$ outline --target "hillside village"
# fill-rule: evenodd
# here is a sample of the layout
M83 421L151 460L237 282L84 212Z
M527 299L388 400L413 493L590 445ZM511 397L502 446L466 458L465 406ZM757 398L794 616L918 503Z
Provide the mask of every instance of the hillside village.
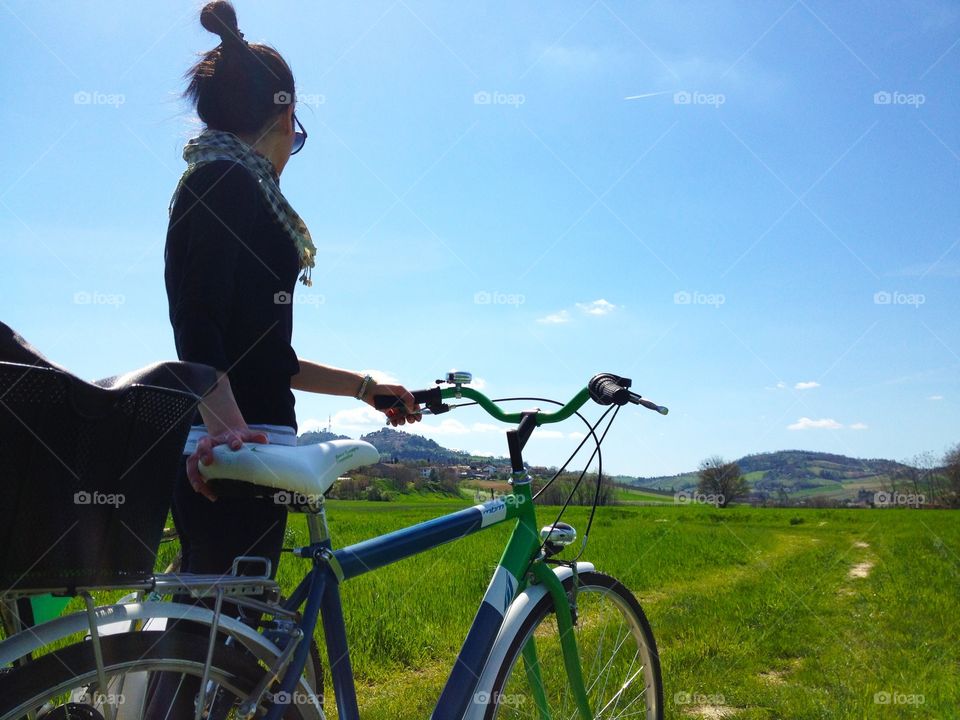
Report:
M922 470L905 463L882 459L860 459L827 453L792 450L749 455L736 461L750 489L738 502L757 506L882 507L893 505L922 506L941 504L922 492L924 484L932 482L931 469ZM408 492L482 498L508 493L511 467L507 458L476 456L446 447L416 434L384 428L360 437L381 451L381 463L353 472L330 491L333 498L387 500ZM699 502L696 470L671 476L647 477L624 475L605 477L605 503L648 504ZM347 438L321 430L300 435L300 445ZM527 468L537 484L545 481L555 473L555 468L535 466ZM576 472L563 474L557 489L571 488L576 479ZM593 496L580 488L580 501L590 502ZM550 503L558 498L551 493Z

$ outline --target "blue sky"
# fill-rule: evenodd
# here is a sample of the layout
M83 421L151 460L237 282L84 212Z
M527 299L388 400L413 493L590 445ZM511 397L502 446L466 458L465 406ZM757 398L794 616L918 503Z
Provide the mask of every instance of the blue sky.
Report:
M724 2L639 4L612 2L454 4L408 0L341 4L236 2L246 39L273 43L294 68L308 143L283 174L282 188L310 227L319 249L314 288L297 290L294 345L301 356L356 370L371 369L419 388L453 367L473 371L493 397L525 393L566 400L598 370L630 376L636 390L673 409L668 418L628 408L604 445L607 469L644 476L692 469L703 457L796 448L900 459L960 442L960 202L960 112L955 82L960 64L960 7L955 3ZM216 44L198 23L199 3L65 3L0 0L3 162L0 204L3 320L82 377L101 377L174 355L162 278L167 204L183 165L179 150L197 126L178 94L193 55ZM502 428L473 408L426 421L416 429L450 447L503 454ZM355 401L297 394L301 429L327 425L353 436L380 426L372 412ZM536 463L561 463L577 440L572 422L531 439L527 458Z

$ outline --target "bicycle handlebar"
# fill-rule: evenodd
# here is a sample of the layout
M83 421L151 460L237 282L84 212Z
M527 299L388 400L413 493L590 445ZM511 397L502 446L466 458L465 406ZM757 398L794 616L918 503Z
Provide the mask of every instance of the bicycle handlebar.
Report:
M629 390L631 380L608 373L601 373L596 376L568 402L555 412L549 413L537 412L536 425L560 422L569 418L591 398L600 404L611 404L624 405L628 402L640 405L664 415L668 414L668 408L656 404ZM524 412L505 412L484 394L472 388L463 386L439 387L410 391L418 405L426 405L435 415L450 409L442 401L464 397L474 401L496 419L504 423L517 424L523 419ZM393 395L376 395L374 399L374 406L380 410L404 407L402 401Z

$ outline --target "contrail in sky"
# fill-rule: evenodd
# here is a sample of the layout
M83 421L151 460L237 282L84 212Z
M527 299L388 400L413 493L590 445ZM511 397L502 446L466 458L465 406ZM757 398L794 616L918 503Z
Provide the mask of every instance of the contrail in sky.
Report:
M640 99L657 96L668 94L672 94L676 91L663 91L647 93L625 97L624 100L631 100Z

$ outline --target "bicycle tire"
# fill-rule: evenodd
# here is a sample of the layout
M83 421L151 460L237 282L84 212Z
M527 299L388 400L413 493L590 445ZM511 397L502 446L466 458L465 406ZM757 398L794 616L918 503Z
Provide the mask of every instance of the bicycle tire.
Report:
M628 589L613 577L598 572L588 572L578 575L576 635L590 707L596 718L615 717L642 712L635 704L641 699L646 706L646 720L663 720L663 689L660 665L651 628L638 602ZM489 697L474 698L486 705L485 719L514 720L541 717L521 660L519 673L515 673L525 644L533 637L550 713L553 718L579 718L577 707L568 683L561 651L552 595L546 594L537 603L515 636L496 675ZM619 622L626 630L615 629L612 642L608 647L620 658L600 659L611 630ZM573 582L571 577L564 583L569 593ZM624 655L619 654L624 646L630 647Z
M97 684L97 671L92 642L85 641L62 648L43 656L23 667L11 669L0 673L0 720L13 720L34 712L31 717L42 717L46 712L51 717L84 716L75 714L76 709L93 707L93 702L87 699L77 703L77 693L90 695L89 688ZM105 669L108 678L108 691L123 705L122 689L115 684L119 676L139 672L168 672L181 673L199 678L202 674L207 654L207 637L178 631L160 632L141 631L100 637ZM221 693L215 702L221 707L242 701L262 677L265 672L253 656L236 648L220 645L215 648L209 679L221 686ZM294 702L283 716L289 720L302 720L303 715ZM129 717L143 717L145 708L125 708Z

